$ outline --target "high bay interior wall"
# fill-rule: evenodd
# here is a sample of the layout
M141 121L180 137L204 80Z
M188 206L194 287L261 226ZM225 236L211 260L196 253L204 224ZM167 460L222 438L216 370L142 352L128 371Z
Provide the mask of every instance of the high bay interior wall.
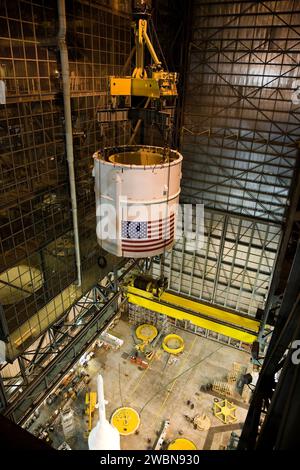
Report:
M179 240L171 254L164 259L171 289L254 315L258 307L264 306L273 272L276 253L286 229L287 208L291 202L291 188L296 163L300 127L299 114L299 102L296 98L300 36L299 31L300 17L299 4L294 0L250 2L195 0L191 14L191 36L186 48L188 55L181 136L181 149L184 156L182 190L182 201L205 204L205 242L202 249L193 255L186 240ZM154 265L154 273L160 273L159 265Z
M169 258L169 288L253 314L263 305L272 273L296 157L296 142L299 125L296 115L297 105L292 100L299 44L296 26L299 19L293 1L268 2L217 2L195 1L192 15L193 21L184 102L182 145L184 156L182 200L205 203L205 243L202 251L193 255L184 243L178 242ZM59 296L52 310L57 319L70 304L71 294L67 289L64 299L60 293L75 279L71 218L67 174L64 152L63 115L56 42L58 28L56 2L17 1L1 3L1 61L7 86L7 106L1 108L1 177L3 184L1 199L1 272L19 265L38 267L44 275L43 287L22 301L4 308L8 330L13 332L52 299ZM97 124L97 110L107 107L106 75L122 73L131 48L129 2L112 2L119 10L108 10L104 1L92 6L77 2L67 2L67 17L72 96L77 192L80 220L82 260L84 271L96 258L93 181L90 175L90 156L98 146L122 142L129 128L125 123ZM34 333L38 335L47 323L47 318L37 318ZM96 278L92 275L82 277L89 285ZM227 216L227 211L237 214Z
M295 163L299 133L299 104L295 94L298 75L299 34L299 3L293 0L249 2L196 0L194 6L190 52L186 83L183 129L182 150L185 156L184 178L182 186L184 199L205 203L207 207L281 223L284 216Z
M1 286L8 287L12 298L17 293L14 301L0 308L0 326L1 338L7 337L6 359L13 362L1 366L0 389L0 409L19 423L37 405L104 327L108 317L114 316L115 302L111 305L111 292L90 288L116 266L117 258L107 255L107 268L100 269L97 262L99 251L95 234L94 182L92 178L92 154L100 148L128 143L130 127L125 113L115 116L105 111L108 107L107 76L130 73L130 52L134 44L131 31L130 0L66 1L67 41L70 72L73 137L82 273L82 285L79 289L74 282L76 277L64 128L64 118L61 71L57 38L58 30L57 0L18 0L14 2L5 1L0 3L1 78L5 80L7 92L6 105L0 107L1 183L0 206L1 238L0 266ZM163 17L169 16L164 8ZM38 279L38 289L33 287Z
M262 309L268 292L269 284L271 280L281 235L281 228L273 224L267 224L237 216L211 211L205 208L204 219L204 233L203 246L195 252L192 248L192 244L187 238L181 237L176 243L171 252L166 253L164 259L164 273L168 278L168 287L173 291L187 295L255 316L258 308ZM154 263L152 271L155 276L160 276L160 263Z
M184 108L181 137L184 157L182 201L205 204L205 245L200 252L192 253L186 240L179 241L165 260L170 289L254 315L258 307L263 307L281 237L296 158L299 131L298 106L292 98L296 88L297 55L300 51L299 32L299 13L296 1L289 0L256 2L216 1L194 1L190 40L184 46L188 60L183 100ZM58 22L56 0L29 1L0 2L1 73L5 74L7 89L7 106L0 106L1 250L1 272L20 265L38 268L43 274L43 284L40 289L17 303L4 307L4 313L13 344L10 353L19 355L28 346L14 342L26 328L29 343L56 320L61 318L75 300L103 274L96 262L99 253L96 245L94 193L91 175L91 156L99 147L127 142L129 131L128 121L98 123L97 111L107 107L106 76L128 73L125 67L132 44L128 1L66 1L72 102L77 194L79 210L83 284L81 289L76 288L71 214L65 153L63 105L57 44ZM20 377L20 365L15 361L10 371ZM41 346L51 337L49 330ZM153 272L161 274L156 263ZM109 258L109 266L116 261ZM33 344L38 348L40 339ZM169 2L161 0L163 7Z
M79 290L73 283L76 277L72 223L65 148L61 72L57 39L58 31L57 0L45 1L3 1L0 7L0 62L7 89L7 105L0 105L0 139L1 151L0 174L1 183L0 204L1 246L0 257L1 273L16 267L9 281L17 285L17 291L25 294L20 300L4 306L4 315L8 331L13 339L7 350L10 355L20 354L26 345L14 342L21 336L26 339L28 344L66 311L70 305L93 285L102 272L97 265L99 251L95 235L95 218L94 185L92 174L92 155L100 146L124 144L127 140L129 128L126 121L99 124L96 111L107 108L108 102L106 76L122 74L132 46L129 15L129 1L66 2L67 32L71 89L74 153L81 253L83 273L83 285ZM26 294L26 286L33 282L31 268L37 268L42 274L42 286L30 295ZM5 283L8 279L0 274ZM12 288L12 297L16 290Z

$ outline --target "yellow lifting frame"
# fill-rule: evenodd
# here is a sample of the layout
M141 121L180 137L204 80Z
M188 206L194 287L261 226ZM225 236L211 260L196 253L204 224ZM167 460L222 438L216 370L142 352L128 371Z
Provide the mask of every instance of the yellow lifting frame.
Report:
M138 22L138 29L133 23L135 36L136 56L136 66L133 72L132 77L134 78L143 79L147 78L147 74L144 68L144 44L146 44L152 58L156 66L162 65L158 58L151 42L147 33L147 21L140 19Z
M135 67L131 77L109 77L109 92L111 96L142 96L154 99L158 99L162 96L177 96L176 79L176 75L163 70L162 65L155 51L147 32L147 20L143 19L139 19L138 24L133 23L135 39L135 48L136 52L135 63ZM154 63L155 70L152 71L149 78L144 65L145 53L145 46L147 47Z
M134 304L167 316L180 320L186 320L199 327L205 328L240 341L251 344L257 339L257 335L259 328L259 322L253 319L243 317L233 313L184 298L167 292L163 292L158 299L152 293L141 290L131 286L127 286L127 295L128 301ZM213 320L225 322L230 324L230 326L219 323ZM241 328L249 330L251 332L242 331ZM179 309L191 310L191 313ZM206 319L197 315L205 315Z

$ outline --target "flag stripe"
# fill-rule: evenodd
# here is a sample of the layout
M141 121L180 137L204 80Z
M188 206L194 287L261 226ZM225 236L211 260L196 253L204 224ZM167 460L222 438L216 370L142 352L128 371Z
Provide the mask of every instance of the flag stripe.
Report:
M159 230L155 229L155 230L148 231L148 240L152 240L156 238L162 238L164 234L165 235L169 233L169 232L174 230L174 224Z
M152 229L155 229L168 226L170 224L174 224L174 220L172 221L166 221L165 223L155 224L153 225L149 223L148 226L149 227Z
M175 216L174 215L174 214L164 219L161 219L153 221L150 220L148 223L151 225L159 224L160 226L163 223L167 223L169 221L174 221Z
M127 247L148 247L152 246L155 247L160 244L165 243L171 240L173 240L174 231L173 230L170 234L168 239L166 240L162 239L158 239L152 240L148 242L136 240L132 240L132 242L128 241L124 242L123 240L122 242L122 247L126 248Z
M123 249L123 253L128 252L146 252L155 251L160 248L163 248L167 246L173 242L173 239L171 239L162 244L161 242L161 244L157 246L145 247L144 248L140 247L136 248L130 247L132 248L125 248Z

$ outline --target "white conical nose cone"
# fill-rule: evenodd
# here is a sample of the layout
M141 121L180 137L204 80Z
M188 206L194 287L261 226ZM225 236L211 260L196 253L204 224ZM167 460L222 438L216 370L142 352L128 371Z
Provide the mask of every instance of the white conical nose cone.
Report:
M97 425L92 429L90 433L88 438L88 442L89 450L120 450L120 437L119 433L116 428L114 428L106 419L102 422L98 421Z
M104 389L103 378L100 373L97 378L98 409L99 419L95 427L91 431L88 438L88 445L90 450L120 450L120 435L118 430L107 421L105 413L105 406Z

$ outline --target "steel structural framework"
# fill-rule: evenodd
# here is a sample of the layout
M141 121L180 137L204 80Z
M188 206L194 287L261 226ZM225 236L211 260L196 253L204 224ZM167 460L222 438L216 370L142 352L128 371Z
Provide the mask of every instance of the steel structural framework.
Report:
M97 262L100 252L95 235L95 203L91 156L100 146L122 144L129 131L128 122L124 120L116 122L113 116L109 122L102 123L98 121L99 111L109 107L106 80L107 75L121 73L127 61L131 49L129 11L129 1L110 3L100 0L94 2L76 1L67 3L67 41L69 58L73 136L78 214L81 223L79 228L83 284L81 290L72 284L76 278L72 221L65 150L61 70L57 39L58 29L57 0L17 0L0 2L0 75L6 82L6 104L0 106L0 303L4 289L11 289L12 300L16 291L25 295L18 295L18 300L3 304L6 333L13 334L28 341L22 349L17 338L18 352L11 350L11 356L21 352L47 328L47 316L51 325L78 298L89 288L93 286L101 275ZM36 284L32 271L37 269L42 283L37 290L25 287Z
M179 240L171 254L165 257L166 271L170 276L170 289L194 296L254 315L258 307L264 308L269 291L274 295L277 279L273 274L275 269L279 272L282 256L277 256L281 246L284 253L290 235L295 182L298 154L298 143L300 131L298 88L298 56L300 52L300 16L299 1L219 1L195 0L193 3L191 33L186 49L189 55L187 67L181 127L181 150L184 156L181 201L205 204L205 225L204 248L193 255L186 240ZM266 309L273 303L271 294ZM154 265L157 273L161 269Z
M299 284L300 280L300 241L299 241L286 289L280 309L278 318L263 365L250 405L239 443L238 448L245 450L257 449L264 450L275 450L298 449L300 426L299 416L300 370L299 348L300 342L300 326L299 322L300 306Z
M91 330L86 324L86 336L71 339L71 329L80 330L82 326L76 324L75 305L82 303L81 299L98 280L103 278L117 260L109 257L107 269L100 269L96 262L100 253L96 244L94 190L91 174L91 156L99 147L124 144L128 139L130 128L126 114L115 113L105 116L108 107L107 76L128 73L131 59L130 0L108 2L104 0L67 2L67 39L70 73L71 99L77 199L80 222L80 245L83 273L83 283L80 289L74 285L75 275L73 237L65 153L61 73L61 65L58 59L58 21L56 0L17 0L0 3L0 75L6 82L6 104L0 107L0 143L1 151L0 172L0 264L1 286L9 287L12 294L17 291L24 294L20 301L4 305L0 312L0 334L8 341L6 348L8 364L1 369L0 396L2 406L6 406L11 417L19 422L43 397L49 388L45 376L48 372L55 383L56 374L63 373L82 352L81 344L88 344L91 337L103 324L102 315L95 327L93 314L102 304L93 305L89 310ZM26 283L34 281L31 268L41 270L43 284L36 292L26 289ZM73 340L74 349L64 351L56 334L62 335L62 341ZM13 268L13 277L8 280L6 272ZM63 324L69 314L70 324ZM20 266L25 274L22 279ZM49 348L52 342L55 350Z
M61 70L57 42L58 27L57 0L18 0L0 2L0 78L6 81L6 103L0 106L0 305L5 292L10 294L11 300L0 307L0 339L6 339L6 359L11 362L1 369L0 396L2 407L6 407L11 417L19 422L47 391L82 352L113 313L113 308L106 310L106 300L90 301L86 293L117 264L116 257L107 256L107 266L100 268L97 261L102 252L97 244L95 233L95 205L91 155L101 146L124 144L129 134L128 118L100 121L101 112L108 107L106 76L124 73L130 61L131 39L129 12L130 1L110 2L103 0L66 2L68 56L69 60L74 153L83 281L80 288L74 284L76 277L68 176L65 152ZM84 310L86 325L75 323ZM34 290L36 271L41 282ZM82 297L87 305L82 307Z
M255 225L259 223L260 240L266 240L268 231L277 232L272 249L276 252L281 245L279 255L273 259L268 283L273 276L263 326L278 282L280 268L291 232L299 197L299 154L298 150L300 133L298 60L300 49L300 3L294 0L276 1L194 0L192 34L189 46L189 58L185 91L181 138L182 152L185 157L183 169L182 200L195 203L205 203L207 221L211 219L210 210L223 212L223 233L220 237L219 259L215 256L215 280L211 279L210 297L217 299L215 294L224 282L223 251L228 238L228 220L236 215L236 220L243 224L243 216L250 217ZM299 340L299 246L279 314L279 318L250 407L240 442L240 449L276 449L297 448L299 432L299 364L292 361L294 339ZM189 275L198 259L203 286L209 270L205 258L199 259L197 254L185 263L186 243L179 242L165 263L172 266L172 256L178 256L176 290L192 289L194 281ZM242 293L249 288L247 267L252 249L247 257L241 259L245 273L240 277ZM210 244L210 232L205 221L206 245ZM266 418L257 441L262 416L266 413ZM264 306L264 297L260 291L260 300ZM259 263L251 267L260 271ZM226 292L231 283L226 280ZM250 300L251 309L256 305ZM237 246L239 237L235 231Z
M300 50L300 3L294 0L266 1L218 1L196 0L194 4L193 20L185 94L182 136L182 151L185 157L185 165L183 169L183 199L195 202L202 202L209 207L281 223L284 217L296 158L300 127L298 89L298 57Z
M245 218L216 211L205 210L204 217L203 244L199 249L193 250L193 241L181 236L171 252L165 254L163 262L164 272L169 281L168 289L187 295L255 316L258 308L263 308L273 273L274 265L281 236L281 227L272 223L268 223L252 218ZM153 274L159 276L161 267L159 262L154 262L152 268Z
M99 335L101 331L107 327L121 308L120 297L121 293L118 287L118 283L137 263L133 260L121 265L115 273L115 282L107 282L106 287L99 284L92 288L79 300L74 303L64 314L57 323L53 324L42 336L11 364L6 364L1 367L0 388L0 411L22 425L34 410L60 381L65 373L77 362L79 358Z

